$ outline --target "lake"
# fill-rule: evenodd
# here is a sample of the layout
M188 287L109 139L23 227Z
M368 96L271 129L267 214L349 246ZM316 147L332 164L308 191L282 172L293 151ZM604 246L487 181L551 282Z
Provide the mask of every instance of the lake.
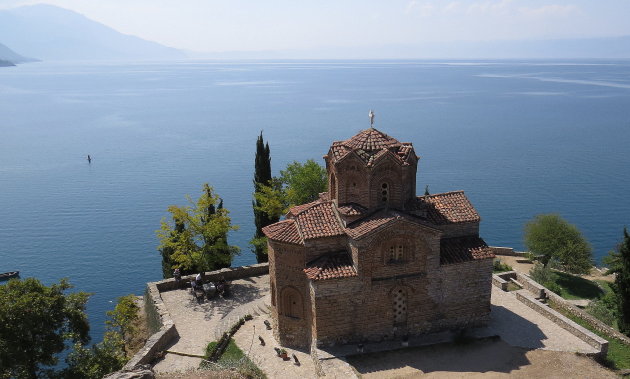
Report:
M314 159L321 163L332 141L346 139L369 126L368 111L374 108L376 128L404 142L412 142L420 159L417 183L420 195L427 184L431 193L463 189L482 216L481 235L489 244L522 248L522 225L536 214L556 212L577 225L591 242L598 260L620 241L624 225L630 224L630 61L499 61L225 62L187 61L167 63L33 63L0 70L0 272L20 270L24 277L37 277L47 284L67 276L77 289L94 293L87 306L95 341L102 337L105 314L122 294L142 294L146 282L162 279L155 232L169 205L186 203L185 195L199 196L203 182L209 182L221 196L239 230L230 235L230 242L243 250L233 265L255 263L247 243L254 231L251 204L255 141L261 129L270 145L274 174L294 160Z

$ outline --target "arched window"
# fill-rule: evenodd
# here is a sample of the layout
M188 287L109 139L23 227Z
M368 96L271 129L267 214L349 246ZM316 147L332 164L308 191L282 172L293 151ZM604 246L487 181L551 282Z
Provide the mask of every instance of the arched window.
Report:
M389 187L388 183L382 183L381 186L381 202L384 203L388 203L389 199Z
M410 247L401 239L392 241L385 243L384 256L385 263L397 263L404 262L410 260L411 254Z
M401 287L396 287L392 293L392 300L394 319L394 324L404 324L407 320L407 293L406 289Z
M294 318L303 318L303 307L302 298L299 292L295 288L287 287L282 290L282 308L281 313L286 316Z

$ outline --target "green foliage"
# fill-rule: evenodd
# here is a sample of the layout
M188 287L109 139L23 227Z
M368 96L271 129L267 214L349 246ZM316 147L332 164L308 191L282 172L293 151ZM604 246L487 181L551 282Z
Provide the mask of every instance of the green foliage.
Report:
M325 169L312 160L308 160L304 165L295 161L287 166L286 170L281 171L281 178L273 178L268 186L259 186L259 190L255 194L256 203L260 205L256 208L265 212L271 217L275 217L279 218L288 212L290 207L310 202L316 200L321 192L327 191L327 177Z
M28 278L24 280L12 279L5 285L0 285L0 378L34 378L43 373L43 366L55 366L58 361L57 354L65 350L67 342L87 343L89 339L89 326L85 310L85 306L90 294L80 292L67 294L66 291L72 287L66 279L47 287L35 278Z
M205 271L210 271L230 266L233 258L239 251L238 247L229 245L227 240L229 231L238 229L237 225L232 227L228 211L223 208L223 202L207 183L203 185L203 193L195 203L188 195L189 205L184 207L176 206L170 206L167 210L171 213L173 222L169 224L164 218L161 223L161 227L156 233L160 241L158 248L163 256L170 264L170 269L179 268L183 275Z
M584 327L609 342L608 352L604 363L609 367L615 369L630 369L630 346L626 344L622 341L616 338L610 337L592 326L582 318L578 317L551 303L552 308L578 324Z
M562 296L567 299L597 299L602 297L606 293L594 282L581 277L562 272L554 272L554 282L558 284L563 289Z
M66 378L75 378L98 379L109 373L121 369L128 360L125 343L134 331L133 326L138 317L139 307L135 304L133 295L119 297L114 310L107 312L106 330L103 341L89 348L79 343L75 344L74 350L69 355L66 360L68 367L62 371L62 376Z
M615 294L612 292L607 292L603 297L597 300L593 300L586 309L587 312L606 324L614 328L617 317L617 300Z
M316 200L321 192L327 191L327 176L325 168L321 166L311 159L304 164L295 161L287 166L285 170L281 171L281 182L286 185L286 193L289 206L298 205L310 202Z
M576 226L569 223L556 214L543 214L536 217L525 225L525 234L524 236L525 244L530 251L536 255L540 256L542 263L546 266L552 258L556 258L566 271L579 274L588 273L592 266L592 253L590 245L583 236Z
M499 272L512 271L512 267L506 264L503 264L500 259L494 259L493 264L493 272Z
M630 235L628 232L627 228L624 228L623 235L623 241L618 245L617 250L618 262L615 268L616 272L615 285L612 287L616 294L618 310L618 324L619 330L627 335L630 335Z
M267 249L267 241L261 229L278 221L281 215L274 213L270 214L263 210L261 200L255 195L265 186L271 186L272 179L271 172L271 162L269 145L264 143L262 130L257 140L256 147L255 163L254 184L255 190L253 204L254 219L256 228L255 234L250 243L256 256L258 263L268 262Z
M558 295L563 296L563 289L561 286L554 282L547 282L545 285L545 287L554 293Z
M529 274L533 280L543 285L546 283L552 282L554 279L554 275L553 271L549 268L537 262L536 262L530 271Z
M207 361L202 361L200 368L208 370L227 370L238 373L240 377L256 379L263 379L267 377L264 374L243 352L236 344L233 339L230 339L226 348L222 356L217 362L212 364ZM209 357L212 351L216 348L217 342L210 342L206 348L206 357Z

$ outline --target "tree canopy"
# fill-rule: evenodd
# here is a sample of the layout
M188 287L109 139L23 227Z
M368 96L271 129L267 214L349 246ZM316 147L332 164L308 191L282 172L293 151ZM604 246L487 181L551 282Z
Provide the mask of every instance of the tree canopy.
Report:
M268 260L266 239L261 229L278 221L280 218L269 214L261 209L261 204L254 194L253 207L255 225L256 229L254 237L250 242L254 249L258 263L265 262ZM263 186L267 186L271 185L272 178L271 171L271 162L269 145L264 143L263 136L261 131L256 144L254 183L255 193L261 192Z
M72 287L66 279L50 286L45 286L38 279L28 278L23 280L13 279L5 285L0 285L0 378L36 378L48 369L44 367L58 364L58 354L65 350L68 342L83 343L89 342L89 323L84 309L89 296L86 292L66 293Z
M279 178L273 178L268 186L260 186L259 190L255 194L256 201L259 205L258 208L268 214L278 218L285 214L290 207L310 202L316 200L321 192L327 191L327 176L325 168L321 166L311 159L309 159L303 164L295 161L286 166L286 170L281 170Z
M609 256L604 259L605 263L609 265L609 272L616 273L613 289L615 293L617 302L617 318L619 330L625 334L630 335L630 235L625 227L623 233L623 239L621 243L617 245L615 251L609 252Z
M537 216L525 225L524 243L530 252L541 257L541 261L546 267L552 259L557 261L564 269L572 273L588 273L592 265L592 250L590 245L576 226L569 223L557 214L543 214Z
M206 182L203 186L202 194L196 202L187 196L189 206L170 206L167 210L171 213L172 223L163 218L160 228L156 233L160 242L158 249L167 263L164 268L165 277L169 277L173 274L169 271L179 267L183 275L205 271L210 271L230 266L233 257L239 253L239 248L228 244L228 232L234 230L238 230L238 226L233 226L227 210L223 208L223 202L210 186Z

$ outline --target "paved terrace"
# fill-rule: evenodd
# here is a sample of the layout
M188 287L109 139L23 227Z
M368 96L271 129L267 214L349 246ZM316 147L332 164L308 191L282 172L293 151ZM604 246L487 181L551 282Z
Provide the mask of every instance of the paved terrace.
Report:
M214 341L238 319L246 314L252 314L254 319L246 323L236 334L234 338L239 346L266 374L269 378L285 378L289 377L316 378L317 374L312 360L307 352L287 349L290 357L293 353L298 357L299 365L292 361L284 361L276 356L274 348L278 346L269 330L265 329L263 321L269 318L269 284L268 275L235 280L232 284L232 295L226 299L217 298L198 304L188 289L176 290L161 293L162 298L175 324L180 336L167 350L190 354L203 355L205 348L209 342ZM522 348L585 353L594 353L595 349L559 326L519 301L513 293L503 291L492 285L492 306L491 321L488 327L477 330L475 336L480 337L498 335L509 345ZM154 365L154 371L163 373L183 371L197 368L202 359L167 353L164 359ZM353 376L343 364L334 364L335 359L322 362L328 378ZM364 352L370 352L401 348L399 343L392 341L378 344L366 344ZM410 340L410 346L416 346L443 342L451 336L438 336ZM331 355L340 356L356 354L356 346L348 346L326 349ZM265 346L260 346L259 335L265 340Z

